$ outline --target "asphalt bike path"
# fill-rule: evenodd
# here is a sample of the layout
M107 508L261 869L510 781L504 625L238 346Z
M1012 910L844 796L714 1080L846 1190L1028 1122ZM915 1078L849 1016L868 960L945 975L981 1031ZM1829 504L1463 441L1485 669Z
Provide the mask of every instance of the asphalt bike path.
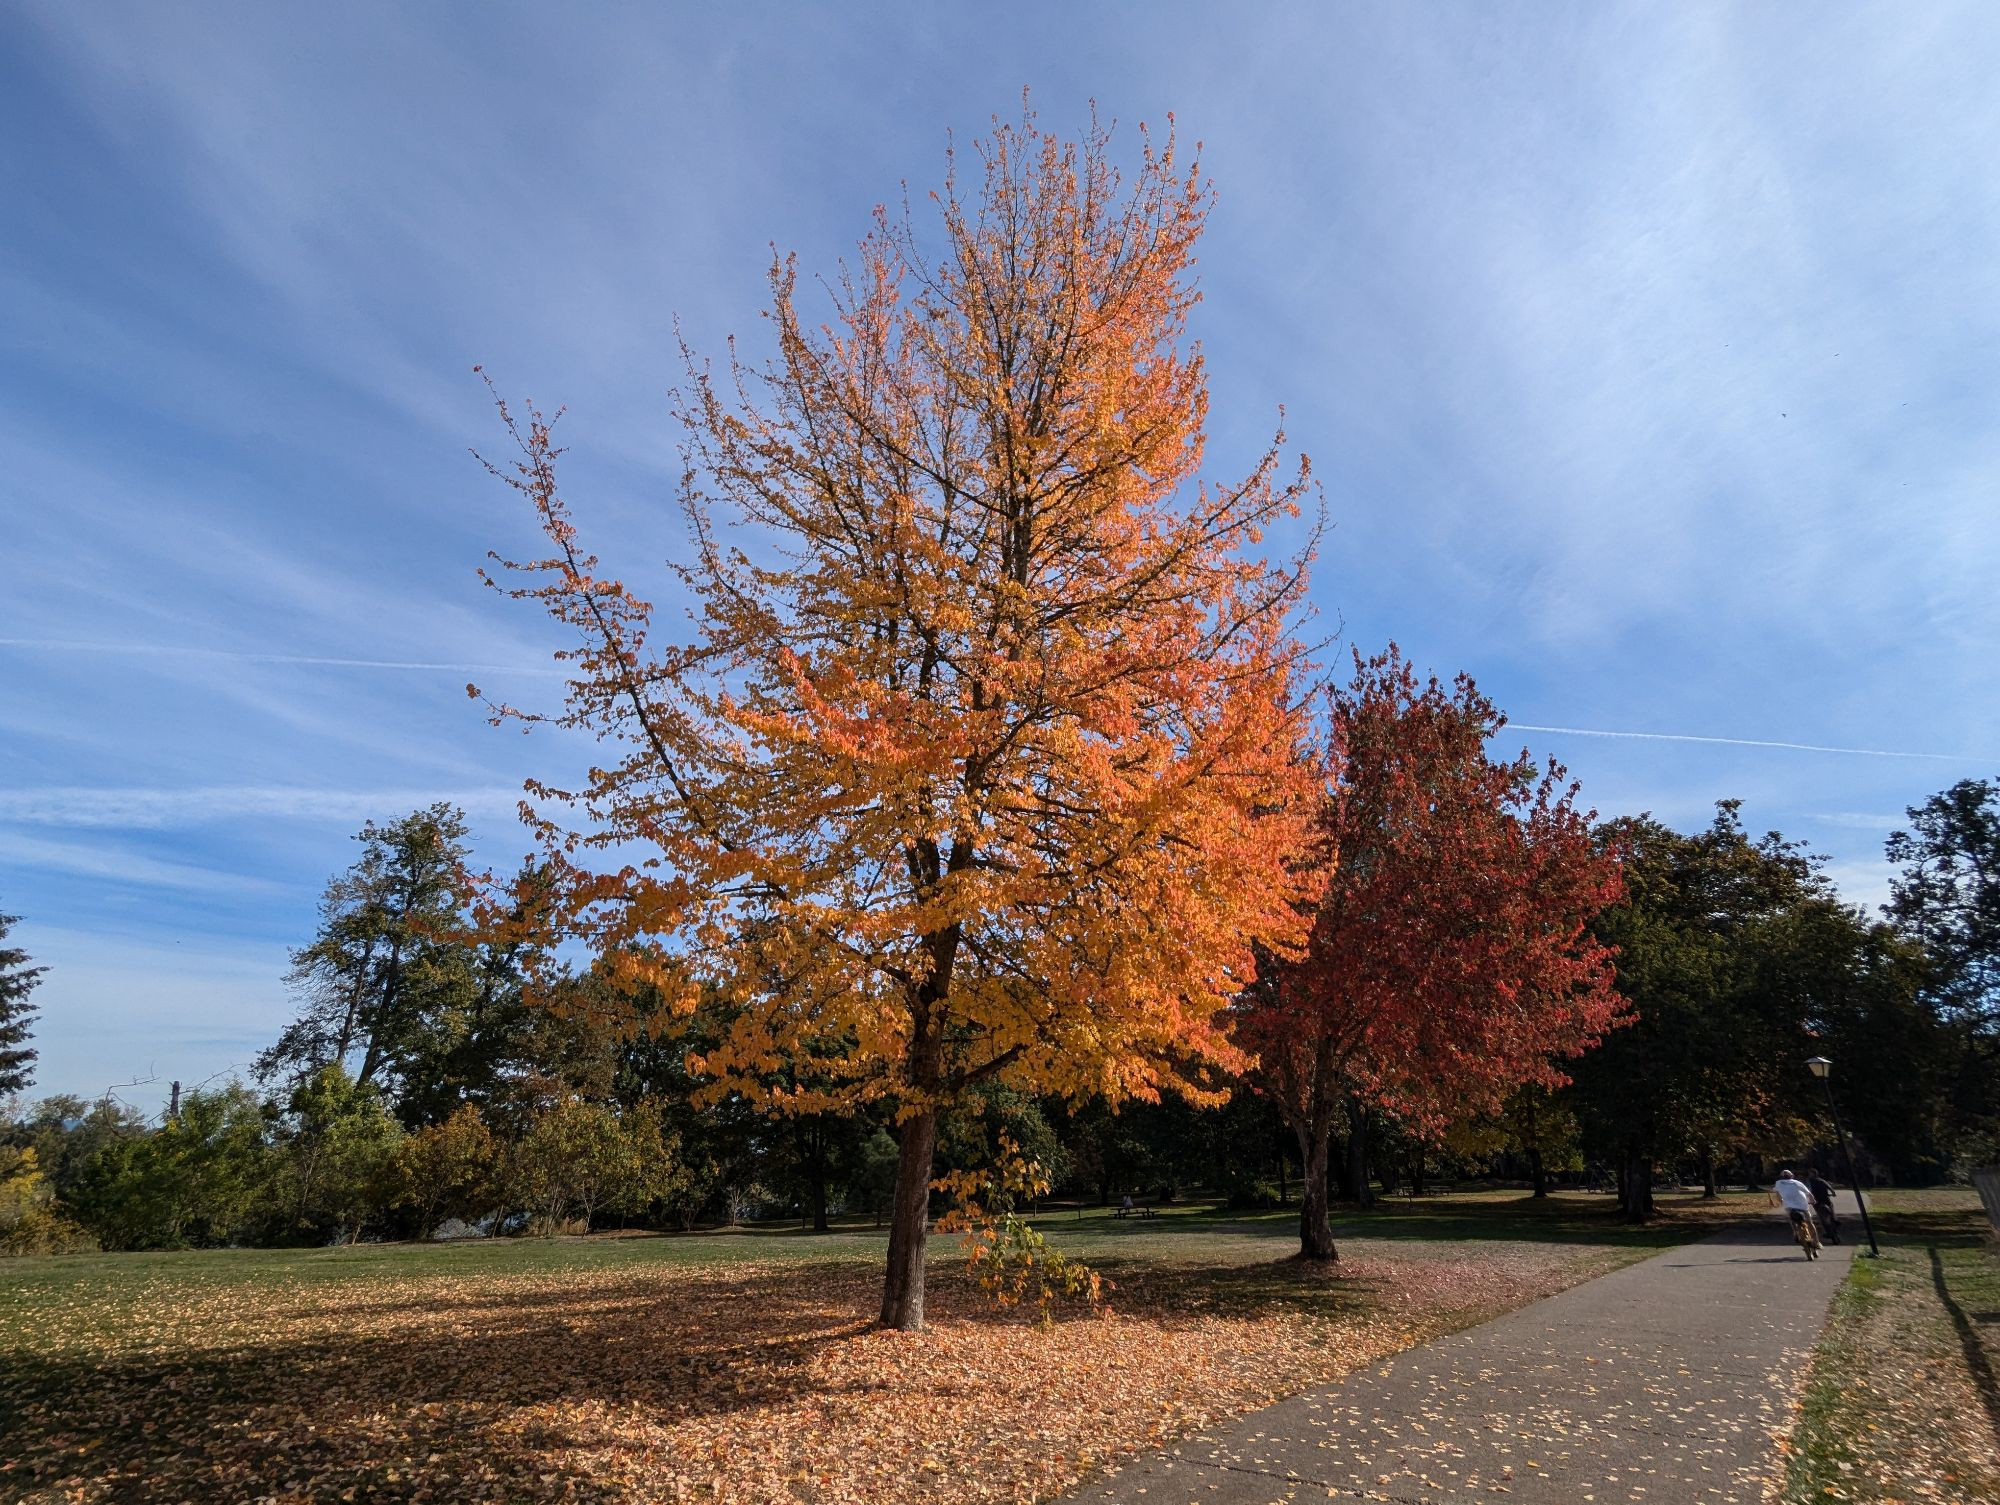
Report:
M1782 1211L1593 1280L1470 1330L1427 1343L1333 1383L1237 1418L1098 1476L1066 1498L1080 1505L1259 1505L1325 1499L1403 1502L1514 1500L1541 1505L1752 1505L1783 1472L1776 1443L1861 1231L1851 1193L1839 1199L1843 1242L1809 1262L1793 1242Z

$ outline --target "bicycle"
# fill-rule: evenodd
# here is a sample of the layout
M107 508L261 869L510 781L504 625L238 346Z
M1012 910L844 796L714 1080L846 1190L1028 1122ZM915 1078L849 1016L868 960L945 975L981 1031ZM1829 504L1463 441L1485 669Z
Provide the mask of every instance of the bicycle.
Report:
M1795 1238L1809 1262L1819 1257L1820 1241L1814 1219L1810 1215L1794 1213L1792 1218Z

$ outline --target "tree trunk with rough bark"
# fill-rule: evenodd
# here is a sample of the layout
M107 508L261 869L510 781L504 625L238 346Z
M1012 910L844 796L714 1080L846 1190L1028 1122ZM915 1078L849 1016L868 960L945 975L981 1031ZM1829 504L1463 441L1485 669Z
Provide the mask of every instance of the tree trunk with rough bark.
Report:
M938 1114L932 1107L908 1117L902 1124L880 1324L886 1328L913 1332L923 1327L929 1190L937 1136Z
M1650 1157L1634 1152L1628 1155L1625 1174L1624 1212L1627 1221L1644 1222L1653 1215L1653 1165Z
M1321 1262L1338 1260L1338 1255L1330 1229L1327 1198L1330 1140L1330 1128L1314 1130L1303 1128L1298 1131L1302 1163L1300 1239L1301 1258Z
M1532 1194L1535 1199L1546 1199L1549 1194L1548 1180L1542 1156L1538 1147L1530 1146L1527 1152L1531 1176Z
M1364 1207L1373 1205L1373 1193L1368 1174L1367 1118L1355 1108L1350 1115L1352 1128L1348 1139L1344 1188L1354 1201Z
M803 1141L807 1169L811 1222L814 1232L829 1232L826 1153L826 1136L824 1126L816 1123L805 1126Z

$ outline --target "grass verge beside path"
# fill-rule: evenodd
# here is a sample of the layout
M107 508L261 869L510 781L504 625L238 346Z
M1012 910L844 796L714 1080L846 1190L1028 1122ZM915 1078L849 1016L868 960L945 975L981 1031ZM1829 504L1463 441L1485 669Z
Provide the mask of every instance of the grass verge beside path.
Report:
M1057 1213L1038 1220L1055 1245L1097 1263L1117 1284L1110 1319L1070 1315L1049 1328L986 1308L946 1238L933 1242L932 1328L920 1337L870 1331L880 1281L880 1235L860 1228L818 1237L762 1232L329 1250L75 1257L0 1262L0 1498L26 1500L837 1501L1030 1500L1056 1492L1099 1464L1279 1397L1691 1238L1741 1208L1676 1198L1658 1226L1626 1229L1603 1198L1489 1194L1405 1201L1340 1223L1343 1263L1330 1275L1293 1262L1294 1218L1174 1207L1149 1220Z
M1884 1257L1876 1262L1860 1251L1835 1301L1826 1335L1817 1349L1791 1446L1784 1498L1788 1505L1849 1501L1883 1505L2000 1500L2000 1255L1975 1192L1954 1190L1885 1192L1870 1200ZM1858 1219L1844 1234L1862 1240Z

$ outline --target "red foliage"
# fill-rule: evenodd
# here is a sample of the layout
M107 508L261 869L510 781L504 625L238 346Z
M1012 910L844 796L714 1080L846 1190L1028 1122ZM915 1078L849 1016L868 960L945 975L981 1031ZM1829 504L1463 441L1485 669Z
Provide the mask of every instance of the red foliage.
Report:
M1587 934L1587 922L1623 894L1616 861L1592 848L1589 813L1574 809L1575 787L1558 764L1539 772L1525 753L1510 762L1489 758L1485 743L1505 719L1464 675L1448 689L1433 678L1421 684L1393 644L1384 655L1356 662L1354 681L1333 699L1333 788L1325 818L1330 874L1306 957L1278 968L1244 1014L1241 1036L1258 1052L1264 1081L1313 1159L1348 1099L1385 1110L1420 1130L1493 1107L1520 1083L1562 1084L1557 1061L1579 1054L1622 1020L1625 1003L1614 991L1610 952Z

